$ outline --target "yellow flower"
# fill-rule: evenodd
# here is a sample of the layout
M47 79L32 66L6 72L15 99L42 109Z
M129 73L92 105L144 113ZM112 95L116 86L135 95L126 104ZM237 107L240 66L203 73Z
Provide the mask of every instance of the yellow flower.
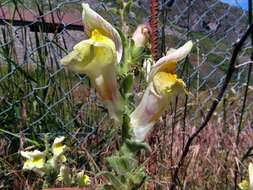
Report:
M55 138L54 143L53 141L52 149L53 155L51 159L50 158L49 162L53 168L56 168L63 163L66 162L66 158L64 154L65 150L66 152L67 146L63 144L63 142L65 138L66 137L63 136Z
M84 171L80 171L82 172L77 173L77 178L79 187L83 187L89 185L91 181L90 182L90 177L89 176L84 174Z
M65 138L64 136L60 137L55 138L55 139L52 146L52 151L54 156L57 156L65 152L66 149L66 145L63 144L63 142Z
M82 74L86 74L90 78L93 85L95 87L103 102L106 106L109 112L110 117L116 121L122 120L119 117L121 112L122 106L122 99L120 94L118 90L116 76L116 64L119 63L122 55L122 46L120 37L118 33L115 28L113 28L111 24L104 20L103 18L90 8L88 4L83 4L83 22L85 29L85 31L89 39L80 42L74 46L73 51L63 58L60 62L69 69Z
M187 56L191 50L192 46L192 42L190 41L180 48L176 50L172 50L164 57L158 60L156 64L152 66L151 70L149 74L149 83L147 88L145 91L141 101L134 111L130 116L130 121L133 128L134 135L133 138L137 141L143 141L150 130L160 117L167 107L169 103L173 102L177 96L186 94L186 86L183 80L178 78L176 74L175 75L177 62L181 60Z
M44 169L45 165L45 157L44 153L37 150L33 150L35 151L21 151L21 156L27 159L25 161L24 163L23 168L25 170Z

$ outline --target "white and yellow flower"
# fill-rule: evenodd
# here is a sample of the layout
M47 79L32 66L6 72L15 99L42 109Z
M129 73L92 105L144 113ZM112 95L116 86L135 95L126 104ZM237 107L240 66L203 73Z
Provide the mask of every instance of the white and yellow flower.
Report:
M64 154L65 150L66 152L67 146L63 144L65 138L66 137L62 136L60 137L55 138L55 139L52 145L52 151L53 155L51 159L50 158L49 162L53 168L56 168L63 163L66 162L66 158Z
M84 174L84 171L79 172L77 174L77 178L79 187L84 187L90 184L91 182L90 177L89 176Z
M82 74L86 74L90 78L93 85L95 87L103 102L106 106L109 112L110 117L116 121L120 121L119 115L120 115L122 107L122 99L118 89L116 77L116 64L120 62L122 55L122 45L120 37L116 29L112 27L110 23L105 20L98 14L89 7L89 4L82 4L83 8L83 22L84 26L88 39L82 41L75 45L72 52L71 52L60 61L63 65L72 70Z
M65 138L66 137L63 136L59 137L55 138L55 139L52 145L52 151L54 156L57 156L65 152L65 151L67 147L67 146L63 144L63 143L65 139Z
M23 169L26 170L43 170L45 167L45 157L44 152L41 152L37 150L33 150L35 151L21 151L21 156L27 159L24 162Z
M191 41L190 41L180 48L176 50L172 50L164 57L158 60L156 64L152 66L148 79L149 83L147 89L146 89L141 101L130 117L131 126L133 127L134 136L133 138L137 141L143 141L150 130L157 121L168 106L168 104L173 102L177 96L186 94L186 86L182 79L178 78L176 74L176 66L177 62L185 58L190 52L193 45Z

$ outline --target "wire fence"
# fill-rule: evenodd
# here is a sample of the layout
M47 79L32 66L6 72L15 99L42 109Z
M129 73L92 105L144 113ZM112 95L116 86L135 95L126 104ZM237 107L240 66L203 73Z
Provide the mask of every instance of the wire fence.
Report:
M59 61L78 42L85 38L81 21L81 13L80 2L87 2L116 26L118 26L118 17L113 12L113 1L98 1L92 0L86 1L70 0L66 1L52 0L45 1L5 0L0 3L0 99L0 137L8 146L0 154L6 154L10 149L17 150L19 138L23 136L32 142L43 141L44 134L49 133L50 138L62 135L68 136L73 142L84 145L97 161L102 154L106 154L110 148L117 146L112 143L118 137L118 130L111 127L112 123L109 119L106 111L100 102L86 77L65 70L60 66ZM227 74L233 50L235 45L249 27L248 11L239 8L230 6L217 0L209 0L205 1L195 0L188 1L182 0L160 2L159 13L159 34L160 39L164 38L166 49L178 47L191 38L194 42L194 49L188 59L180 64L178 71L187 83L189 94L186 101L179 102L176 112L167 113L174 118L172 122L182 125L199 127L222 87ZM253 93L252 78L247 84L249 67L252 62L252 44L249 37L241 49L237 58L235 70L224 97L212 116L216 126L231 126L235 128L239 125L241 114L243 127L253 126ZM148 1L135 0L132 12L128 16L130 21L130 26L134 28L138 23L147 21L149 14L149 5ZM246 87L248 91L245 106L243 104ZM162 130L169 130L172 128L168 127ZM242 106L246 107L243 111Z

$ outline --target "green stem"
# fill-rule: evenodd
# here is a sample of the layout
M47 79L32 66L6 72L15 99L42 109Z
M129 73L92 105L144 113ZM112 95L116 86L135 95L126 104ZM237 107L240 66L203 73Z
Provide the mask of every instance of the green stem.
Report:
M4 133L15 137L20 139L20 135L18 133L14 133L4 130L5 129L0 129L0 131ZM28 138L25 138L26 141L31 143L37 146L39 146L41 145L37 142Z

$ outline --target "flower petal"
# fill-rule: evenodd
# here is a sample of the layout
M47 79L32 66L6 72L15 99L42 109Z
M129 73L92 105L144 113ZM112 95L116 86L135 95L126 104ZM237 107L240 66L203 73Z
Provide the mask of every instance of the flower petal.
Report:
M55 157L56 156L61 155L66 149L66 145L63 144L63 142L65 138L64 136L60 137L55 138L54 142L52 146L52 151Z
M121 59L123 50L122 46L122 42L119 34L115 28L108 22L106 20L93 10L90 7L87 3L83 3L82 5L83 9L83 13L82 18L84 27L86 34L90 37L92 33L93 30L97 29L102 32L102 34L110 38L114 41L116 47L117 53L117 62L119 63Z
M161 58L157 61L155 65L152 66L151 71L149 74L149 81L151 81L156 73L160 71L163 71L169 73L173 73L173 75L176 71L176 68L177 62L182 60L183 59L189 54L191 50L193 45L192 41L189 41L186 43L181 47L175 50L174 49L170 51L169 51L168 55L165 56Z
M21 156L27 159L32 159L37 156L44 156L44 153L40 151L36 150L32 151L21 151Z
M174 74L163 72L157 72L153 79L154 85L156 91L159 95L163 95L165 94L169 96L176 96L182 93L184 94L186 86L183 80L178 78L176 74Z
M72 52L70 52L67 56L63 57L60 61L61 64L73 71L77 72L81 74L85 74L85 66L90 63L94 56L92 45L93 45L91 41L89 40L86 40L79 42L74 48Z
M110 64L114 65L116 61L116 55L114 43L111 39L101 34L98 30L94 30L90 39L86 40L84 40L75 45L72 52L71 51L68 55L61 59L60 63L65 66L69 68L69 69L79 73L88 75L89 77L93 76L97 77L96 76L100 74L103 68Z
M143 24L141 25L139 25L136 30L133 34L132 38L134 42L136 47L144 47L146 46L149 39L149 29L147 25Z
M180 79L179 80L175 74L173 74L162 72L158 72L154 77L152 82L150 82L143 96L141 101L137 107L134 111L130 116L130 123L133 128L134 136L133 138L137 141L143 141L150 130L153 126L158 120L166 109L169 103L171 103L176 100L176 96L181 94L185 94L185 86L184 82Z
M166 105L161 101L161 97L156 93L154 87L153 82L151 82L145 91L145 92L141 100L141 101L134 111L134 112L131 113L130 117L130 121L131 125L133 128L133 136L134 140L139 141L143 141L148 133L155 123L159 118L161 114L161 113Z
M25 163L24 161L23 169L25 170L40 169L44 168L45 164L45 158L44 153L37 150L33 150L35 151L21 151L21 156L25 157L26 159Z
M82 172L78 172L77 175L77 179L79 187L84 187L90 184L91 181L89 176L84 174L84 171L80 171Z

